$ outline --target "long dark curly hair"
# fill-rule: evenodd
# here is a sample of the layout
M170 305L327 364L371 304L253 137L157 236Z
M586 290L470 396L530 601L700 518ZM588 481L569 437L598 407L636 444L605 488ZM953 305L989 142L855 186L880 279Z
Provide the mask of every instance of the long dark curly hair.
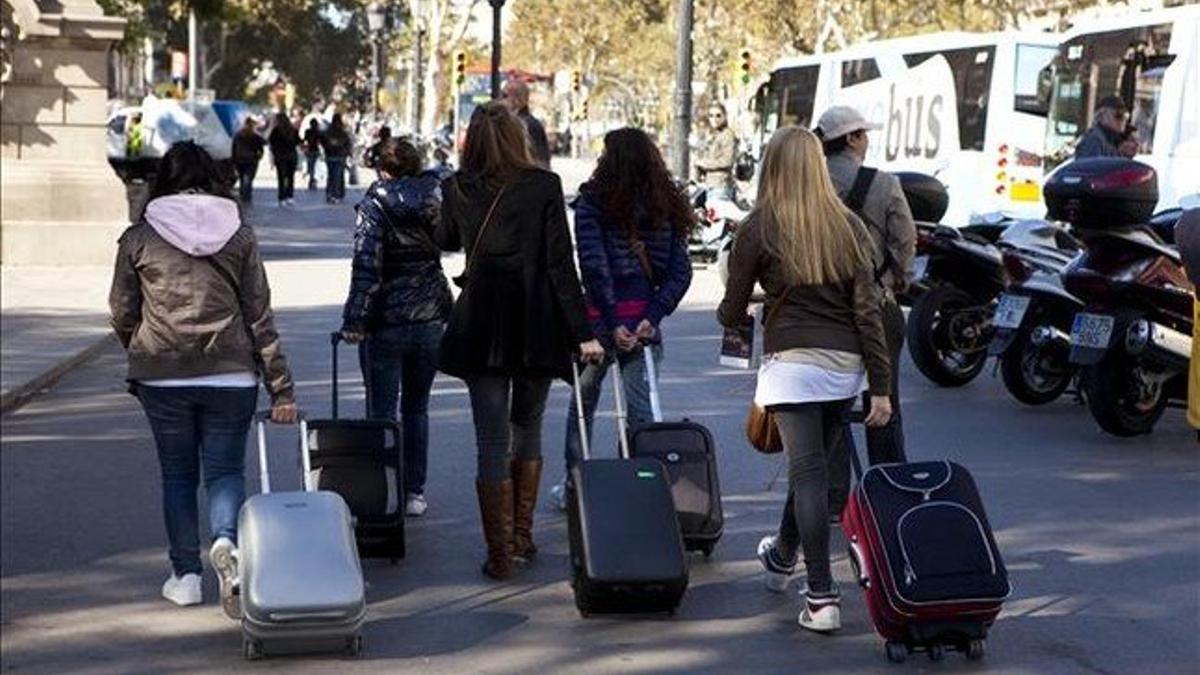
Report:
M638 227L638 220L648 218L653 225L670 227L680 238L687 237L694 225L694 216L683 192L674 182L657 147L645 132L634 128L620 128L605 134L603 152L589 182L590 190L595 196L604 215L605 226L612 228L620 227L631 232Z

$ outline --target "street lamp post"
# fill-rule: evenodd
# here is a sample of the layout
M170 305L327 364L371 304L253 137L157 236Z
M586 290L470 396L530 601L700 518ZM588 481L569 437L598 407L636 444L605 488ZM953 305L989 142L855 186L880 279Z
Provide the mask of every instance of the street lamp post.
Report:
M672 145L672 157L677 180L687 180L689 176L689 139L691 127L691 116L692 44L693 0L681 0L678 9L678 39L676 53L676 76L674 96L674 117Z
M421 122L423 118L425 89L424 72L425 68L424 59L424 42L426 34L426 0L413 0L412 7L415 33L413 63L414 71L414 81L413 90L414 104L412 108L411 127L414 133L421 133Z
M493 10L492 43L491 76L491 98L495 100L499 99L501 86L500 79L501 51L501 20L502 8L507 0L488 0Z
M370 80L371 108L374 113L379 113L378 93L380 78L380 64L379 51L385 20L385 11L382 3L373 1L367 5L366 10L367 25L371 38L371 52L372 62Z

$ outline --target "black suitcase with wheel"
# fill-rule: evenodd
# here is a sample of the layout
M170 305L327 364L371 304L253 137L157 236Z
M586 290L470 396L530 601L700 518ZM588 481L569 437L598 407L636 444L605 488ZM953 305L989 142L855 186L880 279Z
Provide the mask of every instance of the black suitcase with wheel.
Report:
M332 491L340 494L349 507L354 520L355 536L360 556L364 558L386 558L394 562L406 555L402 446L402 435L396 422L384 419L340 419L338 415L338 369L337 348L342 339L339 333L333 333L330 338L333 354L331 371L332 419L310 419L307 424L309 445L311 452L311 479L314 489Z
M624 408L618 366L614 365L619 437L623 456L617 459L591 459L582 416L578 418L584 459L571 470L568 485L568 524L573 587L577 608L584 617L594 613L614 613L675 612L688 583L687 563L666 470L661 462L648 458L630 458L624 431ZM583 410L576 371L574 386L578 411Z
M722 535L724 521L714 442L711 434L706 427L686 419L675 422L663 422L659 400L656 372L651 350L647 347L642 349L645 360L654 422L633 429L629 442L631 456L635 458L651 458L662 462L666 468L680 529L686 550L701 552L708 557Z

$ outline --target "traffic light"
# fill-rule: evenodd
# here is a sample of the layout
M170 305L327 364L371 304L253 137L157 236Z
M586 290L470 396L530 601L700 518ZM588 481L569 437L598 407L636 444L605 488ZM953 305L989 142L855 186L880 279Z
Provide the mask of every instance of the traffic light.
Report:
M580 92L581 88L581 74L579 70L572 70L572 91L576 93Z
M582 107L581 114L582 118L587 119L589 116L589 103L588 99L584 99L582 103Z
M748 49L744 49L740 54L740 64L739 68L740 74L740 80L742 85L747 85L750 83L752 66L751 53Z
M460 87L465 83L466 75L466 53L460 50L455 53L454 59L455 84Z

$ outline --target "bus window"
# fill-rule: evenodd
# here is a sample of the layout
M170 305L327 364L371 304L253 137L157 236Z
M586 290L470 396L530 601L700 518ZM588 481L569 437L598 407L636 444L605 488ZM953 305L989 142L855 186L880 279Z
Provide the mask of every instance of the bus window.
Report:
M1132 112L1129 123L1134 127L1139 144L1138 154L1152 154L1156 127L1157 113L1161 99L1163 78L1168 67L1174 59L1174 55L1163 55L1155 57L1146 57L1142 63L1135 79Z
M880 72L874 58L866 58L868 59L848 60L843 62L841 69L841 87L844 88L879 78Z
M774 118L774 125L770 130L764 129L766 133L773 132L775 128L794 125L808 128L812 125L817 81L819 73L819 66L814 65L779 71L772 76L770 102L765 115L769 119Z
M985 46L904 55L904 59L910 69L937 55L943 56L948 62L955 81L960 140L960 149L983 151L989 101L989 94L993 68L995 46Z
M1041 86L1043 80L1049 76L1049 67L1058 52L1057 46L1019 44L1016 50L1016 61L1013 109L1020 112L1044 116L1048 113L1048 88Z

